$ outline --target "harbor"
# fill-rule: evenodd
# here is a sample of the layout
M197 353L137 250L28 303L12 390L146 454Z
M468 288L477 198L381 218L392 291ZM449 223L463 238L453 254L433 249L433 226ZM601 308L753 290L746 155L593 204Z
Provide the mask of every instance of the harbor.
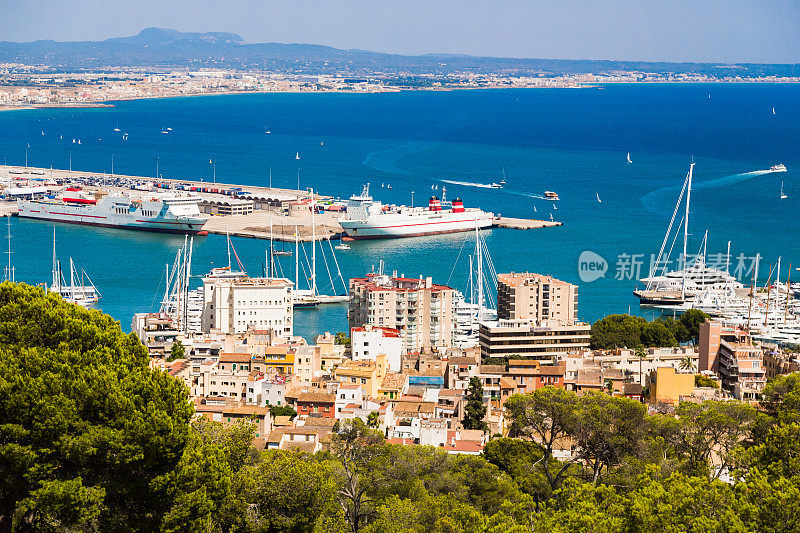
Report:
M207 216L198 232L289 242L348 238L339 221L346 211L346 202L314 191L165 178L160 178L48 168L25 167L2 165L0 171L6 202L0 202L0 216L20 214L17 200L56 196L66 190L76 192L80 190L85 199L68 199L73 202L94 202L90 198L101 198L108 195L135 195L145 200L154 200L157 194L174 193L196 197L202 214ZM486 220L481 221L481 228L501 227L519 230L560 226L561 222L550 220L540 220L502 217L485 212ZM454 213L467 213L460 224L435 231L427 230L422 233L391 233L371 235L365 238L395 237L464 231L475 227L474 216L468 215L475 208L463 209L460 199L456 199ZM382 212L389 210L415 218L427 212L434 212L434 217L441 217L444 200L437 200L426 208L410 208L390 204L382 207Z

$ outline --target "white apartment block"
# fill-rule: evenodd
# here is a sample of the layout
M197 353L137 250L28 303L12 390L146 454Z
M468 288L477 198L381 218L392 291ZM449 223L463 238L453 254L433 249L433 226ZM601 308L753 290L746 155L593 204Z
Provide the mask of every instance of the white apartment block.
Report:
M293 334L293 283L286 278L250 278L245 276L233 278L207 277L203 279L203 305L202 328L205 333L214 331L224 334L244 333L249 329L274 331L275 336L289 341Z
M403 352L403 341L398 330L380 327L374 327L369 324L363 327L351 328L351 348L353 360L368 360L375 361L379 354L386 355L386 361L389 371L397 373L401 371L401 360Z

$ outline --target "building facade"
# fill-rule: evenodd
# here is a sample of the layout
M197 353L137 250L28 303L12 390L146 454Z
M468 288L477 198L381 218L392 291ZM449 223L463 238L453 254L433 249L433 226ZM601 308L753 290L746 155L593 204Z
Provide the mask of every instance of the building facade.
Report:
M499 320L495 322L483 322L480 326L479 335L482 361L488 358L503 358L508 359L525 358L551 361L568 352L578 351L589 347L590 333L590 325L581 323L556 326L537 326L529 319L516 319L514 320Z
M381 274L370 274L365 278L355 278L350 280L350 300L348 316L351 329L368 325L399 330L405 352L429 351L433 348L443 349L452 345L455 322L454 302L455 290L447 286L434 284L431 278L419 279L398 277Z
M497 313L498 319L528 319L538 324L546 322L553 324L572 324L577 321L578 299L578 286L547 276L531 273L509 273L497 275Z
M224 334L245 333L248 329L267 330L274 332L274 336L289 341L293 334L293 283L284 278L252 278L244 277L206 277L203 281L203 302L202 329L206 334L213 331Z

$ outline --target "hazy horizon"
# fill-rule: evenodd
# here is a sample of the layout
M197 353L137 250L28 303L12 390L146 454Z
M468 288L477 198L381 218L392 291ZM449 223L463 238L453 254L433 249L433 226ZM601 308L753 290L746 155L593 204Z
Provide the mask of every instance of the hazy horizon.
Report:
M709 0L701 3L679 0L668 3L652 0L605 2L586 0L564 0L557 5L537 0L500 0L491 4L473 0L407 1L400 4L383 0L367 3L356 0L307 0L263 2L255 0L207 0L141 1L134 4L115 0L33 0L24 3L0 0L6 14L0 21L0 40L25 42L46 39L61 41L90 41L134 35L145 28L154 26L188 32L227 32L239 34L247 42L307 43L343 48L412 55L442 53L515 58L744 63L800 63L800 3L788 0L761 3L740 1Z

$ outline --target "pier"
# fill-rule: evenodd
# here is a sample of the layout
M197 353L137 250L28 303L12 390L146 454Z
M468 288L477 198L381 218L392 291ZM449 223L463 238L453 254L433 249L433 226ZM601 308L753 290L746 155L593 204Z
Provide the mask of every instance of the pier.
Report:
M66 184L79 185L88 192L132 193L145 195L149 193L182 192L188 191L202 198L209 208L218 210L224 206L230 207L243 202L253 201L252 212L245 214L212 214L202 229L210 233L288 242L312 240L312 236L318 240L342 238L343 232L337 220L342 214L336 211L317 212L314 216L314 229L310 209L302 204L310 199L310 191L248 185L241 185L170 178L161 178L58 169L0 165L0 182L9 187L21 186L20 181L27 181L29 185L46 186L51 193L59 191ZM560 226L561 222L555 221L496 217L492 227L522 230ZM0 216L16 215L17 210L16 201L0 201ZM149 183L169 184L169 189L155 187L151 190L133 190L134 186ZM231 196L218 191L237 189L245 193ZM320 195L315 192L314 198L327 201L331 196Z
M564 223L557 221L513 218L505 217L497 217L494 221L493 227L523 230L540 228L561 226Z

